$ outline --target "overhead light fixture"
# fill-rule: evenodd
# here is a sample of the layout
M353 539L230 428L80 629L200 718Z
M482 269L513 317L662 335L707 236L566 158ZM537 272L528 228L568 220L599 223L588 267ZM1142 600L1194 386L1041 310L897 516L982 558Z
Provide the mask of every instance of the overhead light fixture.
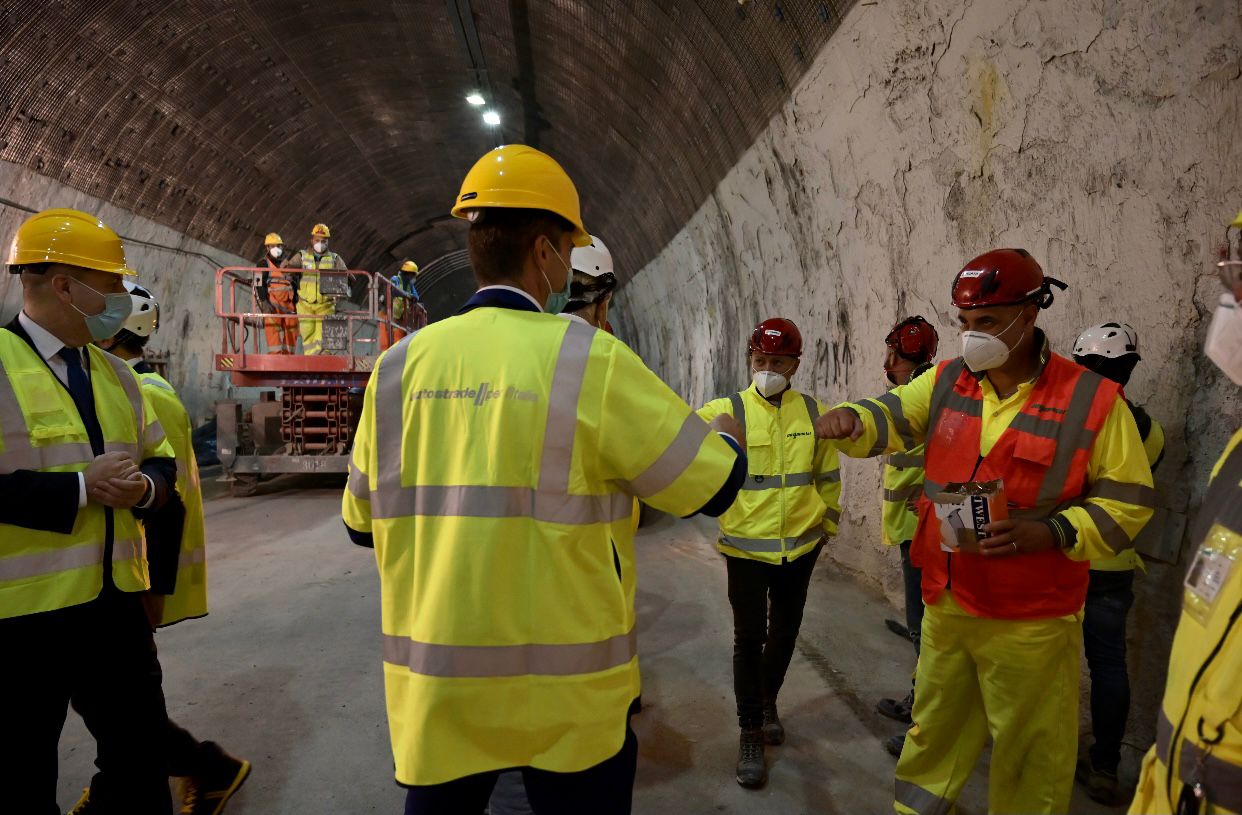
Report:
M498 112L489 110L483 113L483 120L485 124L493 126L499 125L501 122L501 118Z
M485 100L479 93L472 93L466 97L466 101L471 105L478 106L485 104Z

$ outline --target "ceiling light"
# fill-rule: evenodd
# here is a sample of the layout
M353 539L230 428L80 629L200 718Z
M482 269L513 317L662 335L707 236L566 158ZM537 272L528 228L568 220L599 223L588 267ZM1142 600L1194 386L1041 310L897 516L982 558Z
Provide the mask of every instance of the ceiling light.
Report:
M476 106L482 106L485 102L483 97L476 93L474 93L466 97L466 101L471 105Z
M488 125L495 126L501 124L501 118L499 113L490 110L483 113L483 121Z

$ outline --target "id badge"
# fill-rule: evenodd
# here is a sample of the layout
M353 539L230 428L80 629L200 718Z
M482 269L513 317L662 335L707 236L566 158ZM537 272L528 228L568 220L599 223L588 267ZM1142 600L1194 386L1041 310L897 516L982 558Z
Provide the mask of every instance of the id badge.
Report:
M1242 538L1217 525L1209 533L1207 538L1197 552L1185 579L1184 609L1200 624L1206 626L1222 589L1227 582L1235 566L1237 557L1242 553Z

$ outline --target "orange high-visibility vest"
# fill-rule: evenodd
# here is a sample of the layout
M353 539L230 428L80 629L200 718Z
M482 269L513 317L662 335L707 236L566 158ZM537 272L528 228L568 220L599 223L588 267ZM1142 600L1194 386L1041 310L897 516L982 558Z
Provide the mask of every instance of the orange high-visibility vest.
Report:
M1072 560L1058 549L1009 557L990 558L970 553L948 553L941 550L941 531L931 500L947 483L1003 479L1011 518L1045 519L1088 496L1087 473L1092 446L1120 391L1120 385L1095 374L1058 355L1051 354L1027 402L985 457L980 456L983 398L978 375L972 374L960 359L939 363L931 403L926 449L926 474L913 558L922 569L922 590L926 604L934 604L946 588L965 610L978 616L1007 619L1049 618L1077 613L1084 604L1088 581L1089 562Z

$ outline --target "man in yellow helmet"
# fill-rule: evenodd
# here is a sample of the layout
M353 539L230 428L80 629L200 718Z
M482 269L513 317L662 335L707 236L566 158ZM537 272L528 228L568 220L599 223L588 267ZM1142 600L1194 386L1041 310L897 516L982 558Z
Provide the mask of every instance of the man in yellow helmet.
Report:
M402 264L398 273L391 276L388 281L388 286L382 287L381 299L387 307L380 312L379 337L380 350L386 350L394 343L401 340L408 332L399 328L391 327L387 322L389 318L395 323L417 327L413 322L414 311L418 306L419 297L415 282L420 269L414 261L407 259ZM386 303L391 298L391 304Z
M32 216L17 229L6 261L10 273L21 275L24 309L0 333L0 617L4 669L0 670L0 798L7 813L59 814L56 801L58 742L70 701L98 741L97 772L91 783L96 811L165 815L171 808L162 742L167 720L152 632L159 602L144 602L149 592L168 595L175 590L179 538L141 531L138 519L153 521L183 512L177 495L174 453L130 366L90 344L114 336L130 313L132 300L122 283L132 272L117 234L92 215L68 209L51 209Z
M256 265L264 270L261 275L257 291L260 307L273 313L283 315L295 315L296 295L293 282L286 272L281 271L284 249L283 241L278 233L268 233L265 238L265 254ZM298 322L295 316L265 318L264 324L268 354L291 354L296 350Z
M557 317L570 294L569 252L588 243L573 182L552 158L524 145L508 145L484 155L466 177L452 214L471 220L468 246L479 289L458 314L407 337L383 355L367 388L342 511L354 542L375 548L381 582L384 674L396 780L408 788L406 813L483 812L500 770L520 768L534 812L629 813L637 750L628 715L640 693L635 633L635 563L632 495L674 515L720 514L732 503L747 471L738 436L719 436L620 342L591 326ZM723 416L716 428L740 435L736 421Z
M336 304L332 296L324 293L322 288L321 271L345 271L348 267L341 257L327 247L331 236L329 228L321 223L314 226L311 233L312 248L300 250L282 264L284 268L303 270L291 274L297 294L296 310L299 315L312 315L321 317L335 314ZM314 355L322 353L323 319L300 319L299 326L303 354Z
M1175 634L1164 698L1157 722L1156 743L1144 760L1131 815L1205 815L1242 813L1242 505L1242 431L1236 430L1211 474L1210 484L1191 529L1198 546L1187 572L1181 618ZM1234 385L1242 387L1242 228L1241 211L1226 230L1226 243L1216 267L1225 289L1218 302L1206 337L1205 354Z

